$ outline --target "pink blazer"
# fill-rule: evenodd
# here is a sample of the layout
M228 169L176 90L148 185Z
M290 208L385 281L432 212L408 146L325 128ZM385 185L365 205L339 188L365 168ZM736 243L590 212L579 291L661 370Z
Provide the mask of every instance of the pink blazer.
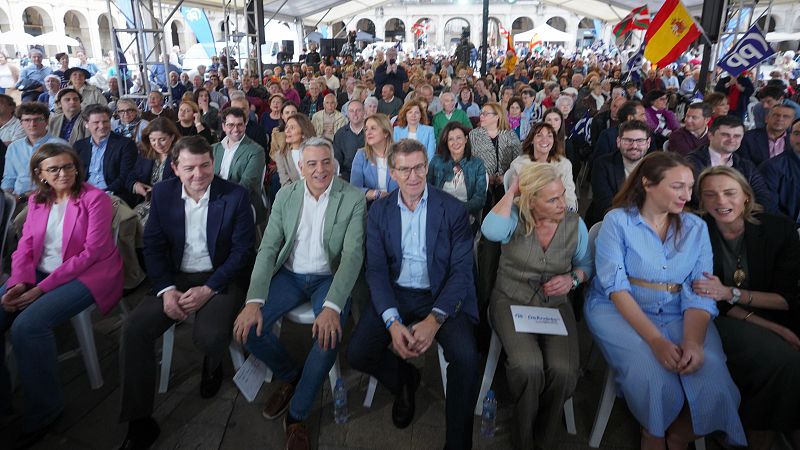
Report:
M62 256L64 263L37 285L46 293L76 278L90 290L99 309L104 314L111 310L121 299L123 288L123 264L112 235L113 204L110 197L104 192L85 182L79 198L70 200L66 208L63 227ZM36 284L36 270L43 251L45 234L50 211L50 205L36 203L32 195L28 201L29 209L17 250L12 254L12 271L6 286L13 286L19 283L25 283L32 286Z

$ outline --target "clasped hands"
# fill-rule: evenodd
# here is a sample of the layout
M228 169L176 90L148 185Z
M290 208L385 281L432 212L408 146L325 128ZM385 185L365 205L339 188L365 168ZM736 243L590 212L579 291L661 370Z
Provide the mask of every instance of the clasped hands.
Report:
M28 289L24 283L19 283L7 290L0 301L4 310L8 312L15 312L23 310L44 293L38 286Z
M690 374L696 371L702 366L704 359L704 352L702 344L689 341L685 341L679 346L662 336L660 336L649 343L653 353L661 365L669 371L684 375Z
M195 312L204 306L215 294L213 290L207 286L203 285L190 288L184 292L174 289L165 292L162 296L164 313L173 320L182 321L186 319L190 313Z
M398 321L394 321L389 329L392 340L392 345L397 354L404 359L408 359L419 356L426 352L431 345L441 325L435 319L433 315L429 315L423 320L408 328Z

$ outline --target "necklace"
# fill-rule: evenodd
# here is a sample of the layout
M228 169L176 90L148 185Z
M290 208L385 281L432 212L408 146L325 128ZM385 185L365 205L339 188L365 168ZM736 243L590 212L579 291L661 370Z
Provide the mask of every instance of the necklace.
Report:
M733 274L732 279L737 288L741 287L744 282L747 278L747 275L742 266L742 253L744 240L741 234L739 236L731 240L723 239L723 243L730 252L736 255L736 268ZM730 247L731 242L735 248Z

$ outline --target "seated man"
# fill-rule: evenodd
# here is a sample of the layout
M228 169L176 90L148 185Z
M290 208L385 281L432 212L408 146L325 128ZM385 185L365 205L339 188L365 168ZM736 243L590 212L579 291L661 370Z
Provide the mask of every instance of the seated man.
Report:
M708 129L707 124L711 116L712 112L710 105L700 102L688 105L684 119L684 126L670 133L667 147L668 151L679 153L684 157L699 147L708 144Z
M141 117L149 122L158 117L162 116L174 122L177 121L177 113L171 108L164 105L164 95L157 90L153 90L148 94L147 101L148 110L142 113ZM179 103L180 103L180 99L172 99Z
M789 129L794 119L794 110L791 106L784 104L775 104L766 114L766 126L762 128L756 128L745 132L739 153L741 157L748 159L757 167L769 159L779 155L791 148Z
M800 120L795 120L789 131L790 137L790 146L781 154L762 163L759 169L769 190L777 195L778 211L795 221L796 225L800 229Z
M594 150L591 157L592 162L603 155L618 153L617 140L619 133L619 126L608 128L601 132L597 141L594 145ZM618 114L619 124L632 120L638 120L646 123L646 117L645 108L641 102L637 100L631 100L624 103L620 108ZM655 150L655 143L651 138L650 146L650 150Z
M479 356L474 335L474 327L478 320L477 302L473 273L473 239L467 211L461 202L426 183L427 155L425 147L416 140L404 139L394 144L389 156L390 173L400 188L372 205L369 214L367 229L366 277L373 305L363 311L349 345L348 360L354 369L373 375L395 395L392 416L395 427L405 428L412 422L415 409L415 392L419 385L421 375L415 367L403 360L422 355L436 339L443 348L447 362L446 431L446 449L472 449L472 414L477 394ZM393 350L386 347L391 343Z
M705 168L720 165L726 165L738 170L748 181L755 194L757 202L763 206L768 212L777 212L777 204L774 193L769 188L753 163L738 154L744 132L744 126L742 120L735 116L729 115L719 117L713 121L709 128L709 144L699 148L685 157L694 168L695 180ZM692 205L698 205L696 194L693 194Z
M586 224L589 228L594 224L603 220L606 213L611 207L613 198L621 188L627 178L647 152L650 145L650 130L646 123L638 120L632 120L619 125L620 135L617 139L618 152L601 156L594 160L591 179L592 189L592 201L586 213Z
M348 102L348 112L349 122L335 132L333 142L334 150L340 169L340 176L346 181L350 180L352 164L354 158L357 150L364 147L365 131L364 133L365 116L364 105L360 100L355 99Z
M153 288L152 295L146 296L124 323L120 349L122 398L121 421L129 423L128 433L122 448L147 448L158 438L159 427L152 417L156 371L155 342L169 327L195 313L193 335L195 343L204 354L203 370L200 391L202 398L212 398L220 387L222 375L221 363L229 344L233 322L242 303L248 268L253 260L254 223L246 189L214 176L212 148L201 136L193 136L180 139L171 150L172 168L177 176L154 185L151 194L151 209L144 236L144 256Z
M766 118L767 114L774 106L779 104L786 105L794 111L793 120L800 118L800 105L786 97L786 90L784 86L770 86L768 85L760 89L757 95L759 102L754 105L752 113L754 122L756 128L764 128L766 125Z
M234 337L246 345L247 350L264 362L284 384L267 402L262 414L269 420L278 418L288 409L284 422L287 438L286 449L309 449L308 433L303 422L309 416L315 398L337 357L337 344L341 341L343 326L348 314L350 294L359 275L363 259L363 235L366 207L363 193L335 175L336 164L330 142L313 136L301 145L300 169L303 179L286 186L278 192L257 257L245 306L234 324ZM297 365L271 330L274 323L294 308L310 300L316 319L312 327L314 342L304 365Z
M234 182L244 187L248 190L250 201L256 212L256 224L266 224L267 214L266 207L262 199L263 189L263 179L266 166L264 149L245 135L247 115L242 109L230 107L219 113L226 136L222 141L213 145L214 159L214 173L225 180Z
M60 111L51 116L49 120L48 132L65 140L72 146L78 141L86 137L86 129L84 121L81 114L81 96L75 89L69 88L64 88L57 93L56 100L56 104L60 107Z

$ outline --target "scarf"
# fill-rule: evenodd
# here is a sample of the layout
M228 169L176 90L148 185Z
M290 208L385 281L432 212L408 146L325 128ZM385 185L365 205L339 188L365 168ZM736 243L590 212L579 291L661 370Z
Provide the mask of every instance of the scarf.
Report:
M124 136L130 139L136 140L135 132L141 120L142 119L138 118L133 121L127 125L120 122L115 132Z
M521 116L517 117L510 117L509 115L508 120L510 128L515 129L517 129L520 125L522 117Z
M465 104L458 102L458 106L465 112L467 112L468 108L472 105L472 102Z

